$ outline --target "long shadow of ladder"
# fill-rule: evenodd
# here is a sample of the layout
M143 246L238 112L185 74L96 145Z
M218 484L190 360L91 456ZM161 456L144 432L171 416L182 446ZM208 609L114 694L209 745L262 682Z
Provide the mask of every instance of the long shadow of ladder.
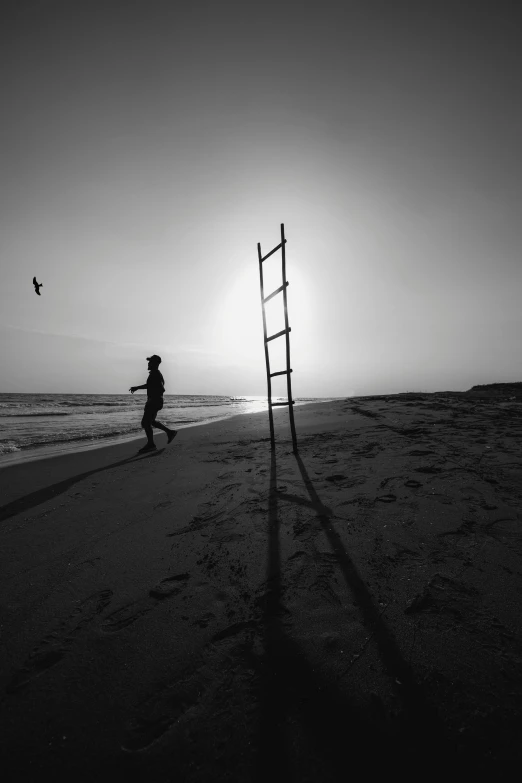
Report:
M289 334L291 330L288 320L287 293L288 282L286 278L286 262L285 247L286 241L284 233L284 224L281 224L281 243L263 257L261 253L261 244L257 243L260 275L260 286L263 322L265 358L266 362L268 398L268 408L270 429L271 449L275 450L275 440L272 408L278 406L288 406L293 447L293 452L297 454L297 442L296 437L291 386L290 345ZM280 249L282 253L282 285L266 297L264 295L263 262ZM279 293L283 294L285 328L279 332L267 337L265 304ZM286 342L286 369L272 373L270 369L269 342L284 335ZM272 402L271 378L280 375L287 375L287 402Z

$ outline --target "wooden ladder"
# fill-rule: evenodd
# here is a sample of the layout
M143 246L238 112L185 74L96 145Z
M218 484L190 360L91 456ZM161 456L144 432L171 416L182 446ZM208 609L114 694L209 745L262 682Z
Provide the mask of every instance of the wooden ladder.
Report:
M281 224L281 243L263 257L261 253L261 244L257 244L258 252L260 279L260 286L263 322L265 358L266 362L268 397L268 408L270 429L271 449L275 449L275 440L272 408L278 406L288 406L293 447L293 452L297 454L297 442L296 437L291 386L290 345L289 334L291 330L288 320L287 295L287 288L289 284L286 278L286 264L285 247L286 241L284 233L284 224ZM263 262L280 249L282 253L282 285L266 297L264 297ZM283 294L285 328L281 331L268 337L267 334L265 304L279 293ZM286 340L286 369L271 373L268 343L273 340L284 335ZM272 402L271 378L280 375L287 375L287 391L288 399L284 402Z

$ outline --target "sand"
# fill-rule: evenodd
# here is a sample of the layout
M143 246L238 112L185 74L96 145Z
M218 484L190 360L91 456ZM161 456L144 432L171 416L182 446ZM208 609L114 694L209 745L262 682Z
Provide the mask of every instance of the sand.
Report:
M445 393L361 398L295 407L299 454L292 454L287 409L276 410L277 447L271 453L266 412L183 430L169 447L161 433L156 454L135 457L135 442L0 469L1 634L0 722L4 763L14 770L11 780L42 780L253 781L330 781L359 779L375 771L423 777L437 766L499 764L521 759L522 695L521 571L522 403L516 399Z

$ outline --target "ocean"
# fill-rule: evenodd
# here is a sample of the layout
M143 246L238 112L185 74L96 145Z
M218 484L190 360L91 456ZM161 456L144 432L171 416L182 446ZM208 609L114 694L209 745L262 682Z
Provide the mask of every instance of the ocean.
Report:
M142 393L118 395L74 394L18 394L0 394L0 465L27 458L32 459L67 451L90 448L136 437L143 432L140 425L146 395ZM237 415L267 410L267 398L251 396L230 397L226 396L178 395L166 394L164 398L164 407L157 418L171 428L179 429L203 424ZM295 398L296 405L312 402L326 402L327 398ZM275 397L273 402L284 400Z

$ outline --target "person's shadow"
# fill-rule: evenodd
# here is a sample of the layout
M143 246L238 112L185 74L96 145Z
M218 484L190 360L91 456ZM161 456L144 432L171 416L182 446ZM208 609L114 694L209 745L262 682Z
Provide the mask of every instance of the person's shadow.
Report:
M262 782L272 779L333 781L350 779L361 763L365 772L390 770L396 763L398 769L423 760L428 752L440 760L447 747L447 742L436 715L429 707L382 616L382 611L376 604L332 525L332 512L323 505L299 455L294 455L309 499L277 491L276 453L272 450L268 510L268 541L267 592L262 618L264 641L263 673L260 680L260 699L261 709L258 778ZM316 512L318 523L329 541L345 580L361 612L362 619L377 644L384 667L394 684L395 692L402 706L402 716L397 725L390 726L377 706L364 713L343 696L332 677L312 668L300 646L283 629L282 585L284 576L281 571L279 539L278 499L306 505ZM310 765L303 771L303 748ZM297 733L300 738L297 748L290 738Z
M0 522L14 515L24 512L49 500L66 491L77 482L83 479L103 471L121 466L133 461L155 457L162 453L165 449L161 448L153 452L142 455L133 455L127 458L71 477L18 498L11 502L0 507Z

